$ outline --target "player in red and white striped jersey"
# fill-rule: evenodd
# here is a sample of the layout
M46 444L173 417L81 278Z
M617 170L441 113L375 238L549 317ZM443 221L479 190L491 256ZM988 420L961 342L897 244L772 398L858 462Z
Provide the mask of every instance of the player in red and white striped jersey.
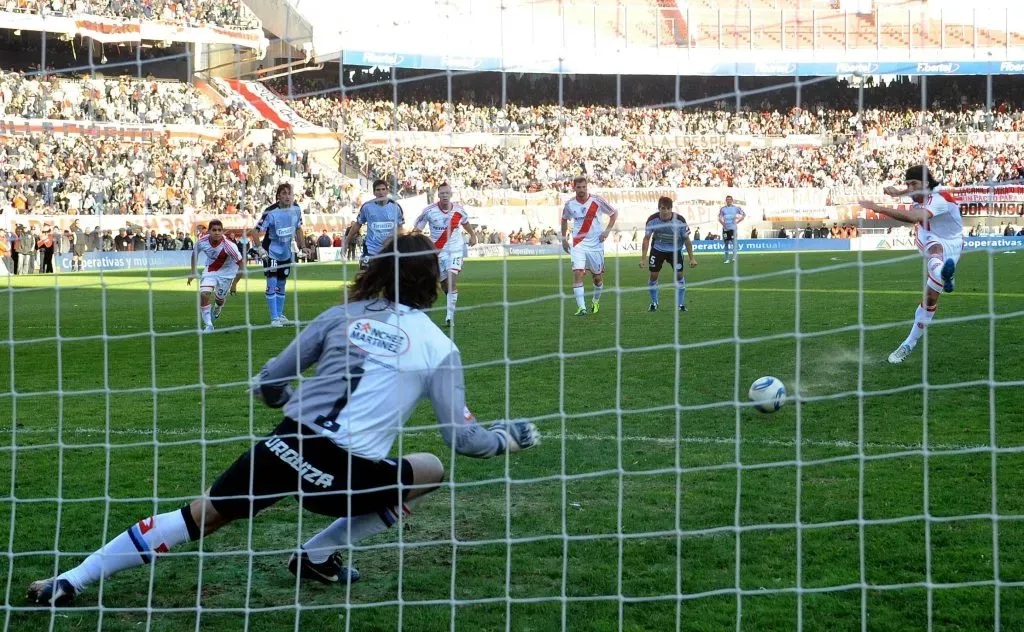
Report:
M950 192L941 188L927 166L919 165L907 169L905 176L905 188L885 187L884 192L893 197L910 196L914 203L908 211L882 206L866 200L860 201L860 205L867 209L886 215L900 221L915 224L917 246L926 258L927 268L925 299L919 305L915 314L915 321L910 333L903 343L888 356L889 362L895 364L902 363L910 354L934 316L940 293L953 293L955 270L963 248L963 225L958 201Z
M563 238L563 248L570 256L573 274L573 292L578 308L575 315L582 316L587 314L583 285L583 281L587 270L591 272L594 289L592 304L593 313L598 313L600 307L599 303L603 287L604 259L604 249L603 244L615 223L617 216L617 210L601 197L588 195L588 183L586 177L580 176L573 180L576 196L565 203L561 217L561 234ZM610 217L607 229L602 226L600 216L602 212ZM572 221L571 244L566 236L570 219Z
M191 273L188 278L188 286L197 276L197 258L201 252L206 258L206 266L200 281L200 310L204 328L202 333L211 333L214 329L212 320L218 319L228 294L234 295L239 281L244 272L243 259L236 245L224 236L223 223L215 218L209 223L208 232L198 240L193 251L191 262ZM210 293L214 294L215 306L211 307L210 300Z
M451 201L452 189L446 182L438 187L438 202L425 208L414 223L414 230L421 231L425 226L429 227L430 237L438 251L438 256L442 289L447 297L446 325L450 325L454 319L455 311L458 298L457 277L461 271L466 248L466 240L462 232L464 228L469 234L469 247L477 244L475 233L469 227L467 214L462 205Z

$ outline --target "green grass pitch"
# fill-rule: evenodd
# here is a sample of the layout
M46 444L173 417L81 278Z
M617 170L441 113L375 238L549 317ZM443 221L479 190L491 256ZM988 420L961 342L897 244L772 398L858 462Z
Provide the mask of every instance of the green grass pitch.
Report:
M403 528L365 542L352 556L364 579L349 589L297 584L284 566L289 552L329 521L283 501L250 523L232 524L203 543L180 546L151 566L124 572L79 597L77 610L27 610L23 595L29 582L69 566L138 519L186 503L278 418L275 412L252 404L242 385L295 335L295 329L269 329L258 268L245 293L230 299L214 335L198 336L194 293L179 271L96 275L14 278L0 301L5 328L0 373L0 490L0 541L6 630L498 630L736 630L829 630L861 630L865 611L870 630L963 630L1024 629L1024 405L1020 402L1024 344L1021 254L968 253L962 260L955 294L943 297L927 337L904 366L889 366L884 358L906 335L921 291L922 261L913 253L857 254L743 255L736 269L709 255L689 272L688 314L676 313L670 284L662 283L662 311L647 314L646 275L633 258L611 259L600 315L574 318L565 258L469 261L462 277L456 338L467 364L468 401L478 418L535 417L545 439L538 449L504 460L453 458L433 429L429 406L421 405L400 445L404 451L434 450L447 465L446 485L420 505ZM302 266L289 290L304 321L339 300L344 271L339 265ZM732 403L754 379L770 373L802 397L771 417Z

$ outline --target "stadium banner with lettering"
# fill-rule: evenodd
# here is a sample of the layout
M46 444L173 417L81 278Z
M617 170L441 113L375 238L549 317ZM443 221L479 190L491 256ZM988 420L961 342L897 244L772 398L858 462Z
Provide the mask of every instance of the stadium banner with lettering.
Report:
M851 249L865 251L898 250L918 250L914 235L889 235L867 236L853 239ZM1024 237L1018 236L1007 237L1001 236L970 236L964 238L964 250L1000 250L1024 248Z
M784 239L743 239L737 240L739 252L782 252L805 251L851 251L851 239ZM724 242L720 240L713 241L699 241L693 242L693 249L695 253L712 252L724 252Z
M87 136L98 139L113 138L124 141L148 143L164 140L197 140L216 141L224 137L227 129L193 125L112 123L78 120L60 120L26 119L15 117L4 117L0 122L0 136L27 136L33 134L41 134L51 136Z
M192 251L138 251L136 252L88 252L83 255L83 271L118 270L187 267L191 265ZM58 270L67 271L72 271L71 253L64 253L54 258Z
M547 51L527 46L523 52L511 51L502 56L484 54L474 55L425 54L387 50L344 50L343 61L346 65L424 69L571 74L631 74L641 67L644 74L696 76L817 76L880 75L929 76L1008 75L1024 73L1024 60L990 61L927 59L925 50L919 59L879 61L857 61L834 58L830 61L766 61L734 62L720 60L720 51L693 51L686 49L642 48L615 51L611 55L595 49L551 48ZM763 55L763 51L750 51L751 56ZM863 51L851 51L855 55L863 55Z
M167 22L109 18L96 15L81 15L70 17L8 11L0 11L0 28L15 30L35 31L88 37L104 43L135 42L144 40L157 41L190 42L201 44L227 44L257 50L262 56L269 42L261 28L235 29L213 26L195 27Z

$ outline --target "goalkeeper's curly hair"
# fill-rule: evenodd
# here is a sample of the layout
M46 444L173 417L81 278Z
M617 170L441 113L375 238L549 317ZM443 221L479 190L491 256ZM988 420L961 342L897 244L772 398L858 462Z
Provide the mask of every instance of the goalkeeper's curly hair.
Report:
M388 240L370 262L367 268L358 273L347 293L349 301L367 300L382 298L416 309L426 309L433 305L438 296L439 268L435 245L423 234L406 234ZM396 278L396 261L398 266L398 273Z

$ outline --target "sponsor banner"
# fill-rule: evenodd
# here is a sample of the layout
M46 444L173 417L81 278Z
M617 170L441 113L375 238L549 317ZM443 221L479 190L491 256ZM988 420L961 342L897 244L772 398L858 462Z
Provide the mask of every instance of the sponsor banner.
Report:
M157 41L191 42L199 44L223 44L255 49L262 55L270 41L263 35L262 28L244 29L235 29L212 26L206 27L194 27L166 22L109 18L101 16L84 14L71 17L0 11L0 28L15 30L28 30L88 37L104 43L135 42L144 40Z
M525 134L479 133L459 133L412 131L383 131L373 130L362 132L362 140L370 145L395 145L403 147L419 147L437 149L460 148L471 148L481 146L494 146L524 148L529 148L535 137ZM606 142L622 144L622 140L609 137L581 137L585 139L597 139L599 145ZM563 140L563 144L570 145L567 141Z
M974 236L974 237L964 237L964 250L1018 249L1024 249L1024 237L1018 236L1011 237L995 236Z
M847 239L741 239L737 241L739 252L781 252L804 251L846 251L851 250L851 240ZM708 252L724 252L724 242L720 240L713 241L699 241L693 242L693 249L695 253Z
M144 269L155 268L187 267L191 265L192 251L140 251L136 252L86 252L83 257L83 271ZM71 254L66 253L55 257L55 264L58 270L71 271Z
M593 49L583 52L570 49L552 49L547 53L533 48L519 55L495 56L454 56L406 52L346 50L343 56L344 63L349 65L433 69L528 72L532 73L629 74L639 68L646 74L696 76L811 76L892 75L928 76L1001 75L1024 74L1024 60L990 61L966 61L923 59L900 61L859 61L845 60L805 62L792 61L770 62L718 62L712 59L694 60L692 51L652 48L631 50L629 56L620 51L614 56L606 56ZM751 55L763 55L763 52L751 51Z
M138 142L147 143L165 139L174 140L200 140L215 141L222 138L227 130L222 128L182 125L107 123L91 121L27 119L13 117L0 118L0 136L25 136L33 134L43 134L55 136L87 136L99 139L109 138L129 142Z
M61 231L69 229L76 220L80 229L87 232L98 226L103 231L109 230L116 234L120 228L130 228L135 232L148 232L154 230L159 234L175 234L179 232L194 234L199 226L205 226L213 219L220 219L228 232L237 232L253 228L258 217L246 214L217 215L210 213L196 213L165 215L17 215L3 212L0 216L0 227L12 231L19 225L40 231L45 227L51 227ZM352 220L353 215L349 213L336 215L320 214L303 214L303 229L306 234L319 234L326 230L330 234L341 233Z
M340 247L317 247L317 262L344 262L349 260L345 258L345 249ZM357 261L361 254L361 249L357 248L355 254L357 255L353 261Z

